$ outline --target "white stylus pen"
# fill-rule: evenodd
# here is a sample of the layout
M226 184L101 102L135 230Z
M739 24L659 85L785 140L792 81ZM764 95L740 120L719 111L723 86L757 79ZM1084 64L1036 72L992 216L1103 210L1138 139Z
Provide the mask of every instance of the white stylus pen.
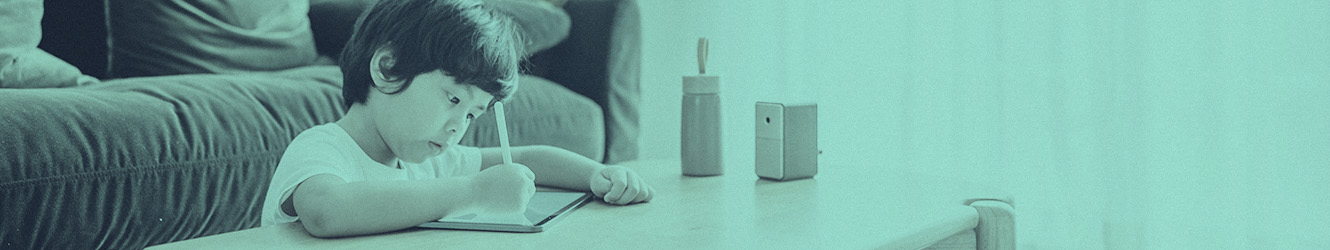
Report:
M495 102L494 107L496 114L496 119L499 132L499 137L503 160L505 164L512 164L513 162L509 143L503 104L502 102Z

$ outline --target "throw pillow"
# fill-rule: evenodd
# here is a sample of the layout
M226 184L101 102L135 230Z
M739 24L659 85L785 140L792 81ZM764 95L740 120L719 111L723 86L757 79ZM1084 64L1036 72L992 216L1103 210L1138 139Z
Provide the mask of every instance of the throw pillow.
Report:
M40 49L33 48L14 50L0 50L0 88L52 88L78 86L99 82L96 78L82 74L80 70L68 63Z
M126 77L202 73L216 73L281 70L308 65L317 58L308 17L309 0L271 1L191 1L169 0L106 0L109 38L111 77Z
M41 26L40 22L44 9L42 0L0 0L0 35L0 61L0 88L39 88L75 86L92 82L97 82L95 78L85 76L75 67L60 59L53 56L37 47L41 38Z
M19 48L35 48L38 44L41 36L40 21L44 10L41 0L5 0L0 2L0 35L0 49Z

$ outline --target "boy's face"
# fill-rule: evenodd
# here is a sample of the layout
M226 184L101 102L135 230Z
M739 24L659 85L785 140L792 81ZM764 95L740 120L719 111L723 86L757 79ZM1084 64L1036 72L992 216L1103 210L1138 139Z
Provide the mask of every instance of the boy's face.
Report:
M405 91L392 95L387 95L377 91L369 91L370 95L366 103L370 109L380 137L391 152L401 160L409 162L420 162L430 157L439 155L445 148L458 143L472 120L485 112L489 103L494 98L491 94L472 85L456 83L453 77L448 76L437 70L415 76L413 82ZM375 77L376 84L393 88L400 86L400 82L381 82Z

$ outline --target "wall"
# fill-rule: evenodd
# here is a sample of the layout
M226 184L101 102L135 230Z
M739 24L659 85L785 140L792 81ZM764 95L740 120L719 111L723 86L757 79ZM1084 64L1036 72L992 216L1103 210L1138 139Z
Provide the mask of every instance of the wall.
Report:
M819 101L824 171L853 167L885 167L937 173L993 184L1017 195L1019 248L1024 249L1179 249L1330 248L1326 224L1330 222L1330 177L1330 1L946 1L808 0L726 1L681 0L677 1L641 1L644 26L643 158L678 158L680 75L696 73L694 46L699 35L713 40L709 71L722 76L725 122L727 164L749 168L727 174L751 174L753 102L780 96L801 95Z

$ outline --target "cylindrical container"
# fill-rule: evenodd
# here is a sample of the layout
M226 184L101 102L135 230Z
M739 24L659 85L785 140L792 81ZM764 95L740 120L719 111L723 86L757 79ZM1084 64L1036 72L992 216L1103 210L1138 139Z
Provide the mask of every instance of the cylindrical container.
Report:
M715 76L683 76L683 84L681 140L681 160L682 174L690 176L711 176L723 174L721 139L721 119L719 89L719 78Z

